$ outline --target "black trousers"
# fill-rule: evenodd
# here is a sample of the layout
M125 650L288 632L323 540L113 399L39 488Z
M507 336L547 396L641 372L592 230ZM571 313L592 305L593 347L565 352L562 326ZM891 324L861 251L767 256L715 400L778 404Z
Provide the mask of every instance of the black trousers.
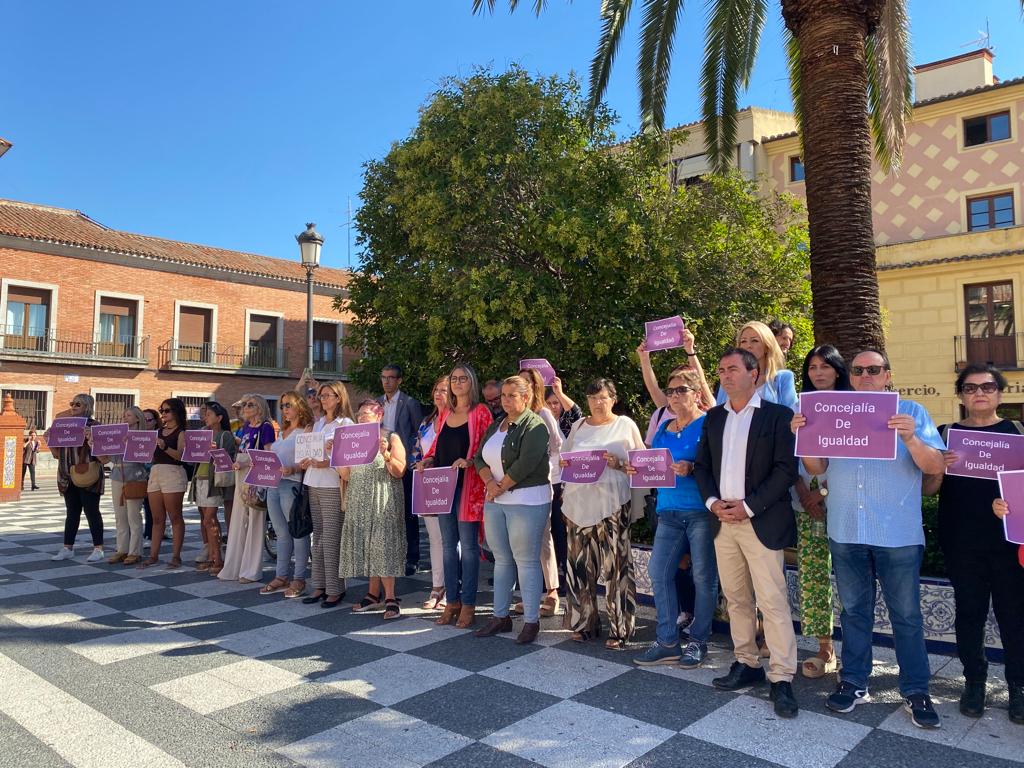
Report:
M1018 562L1015 546L1008 546L992 551L971 551L947 544L944 550L956 603L955 628L958 653L964 668L965 679L969 681L982 681L986 680L988 664L985 654L985 627L991 603L997 622L1004 652L1007 684L1024 685L1024 570Z
M99 547L103 545L103 522L99 507L100 501L100 494L79 488L70 482L64 494L64 499L66 507L66 518L64 532L64 544L69 547L74 546L80 525L82 512L84 511L88 524L94 547Z
M406 562L412 564L418 564L420 559L420 521L418 517L412 514L412 471L410 470L403 475L404 505L404 511L406 538L407 543Z
M557 570L560 575L560 586L564 587L564 575L566 571L567 551L567 536L565 520L562 514L562 496L563 486L560 482L553 485L553 499L551 509L551 531L556 561Z
M31 479L31 486L33 489L37 487L36 476L36 468L34 463L32 464L23 464L23 469L21 481L22 490L24 487L24 483L26 471L29 472Z

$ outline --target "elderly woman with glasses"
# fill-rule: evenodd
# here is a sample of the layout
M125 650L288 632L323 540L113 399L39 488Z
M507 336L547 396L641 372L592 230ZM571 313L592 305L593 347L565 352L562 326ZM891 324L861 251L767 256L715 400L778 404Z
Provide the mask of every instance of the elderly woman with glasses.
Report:
M576 423L562 446L562 452L600 451L608 465L596 482L584 484L565 483L563 494L563 513L567 520L568 543L566 624L573 632L572 639L579 643L600 636L600 623L597 600L597 580L604 579L610 633L605 646L616 650L624 649L635 628L636 594L629 538L629 526L631 522L631 493L626 472L628 451L645 449L644 440L632 419L613 413L617 392L613 381L601 377L587 386L586 393L590 415ZM561 466L569 465L562 459Z
M74 547L83 511L87 519L93 544L93 550L86 562L97 562L103 559L103 522L99 507L101 496L104 490L104 474L101 467L94 482L86 486L80 485L81 479L75 481L72 476L77 468L88 467L87 471L94 473L98 460L92 456L88 440L88 428L98 423L93 417L94 398L84 393L75 396L70 403L70 411L60 415L87 418L86 443L81 447L51 448L51 453L58 461L58 488L64 499L66 510L63 547L51 560L71 559L74 555Z
M263 542L266 520L266 501L258 498L254 488L244 483L244 479L252 463L247 452L251 450L270 450L276 438L268 403L263 397L251 393L244 396L242 402L242 414L245 419L238 453L234 466L236 472L235 493L235 511L229 531L223 567L217 575L219 579L238 582L244 584L257 582L262 578Z
M329 448L323 460L303 459L299 466L305 473L303 482L308 488L311 515L313 523L311 551L313 593L301 600L306 604L320 603L322 608L332 608L340 605L345 593L345 585L339 574L341 535L344 518L342 498L342 482L336 470L330 466ZM312 432L324 434L326 448L332 441L333 432L337 427L354 423L348 394L343 384L333 381L319 385L318 396L324 414L314 424Z
M148 483L148 496L153 515L154 534L152 538L149 558L141 563L140 567L152 566L159 562L159 555L167 517L171 519L172 533L172 556L167 567L176 568L181 566L180 555L184 540L185 526L182 509L183 501L188 483L186 472L181 457L185 443L184 436L187 420L184 403L179 398L171 398L162 402L159 408L161 426L159 430Z

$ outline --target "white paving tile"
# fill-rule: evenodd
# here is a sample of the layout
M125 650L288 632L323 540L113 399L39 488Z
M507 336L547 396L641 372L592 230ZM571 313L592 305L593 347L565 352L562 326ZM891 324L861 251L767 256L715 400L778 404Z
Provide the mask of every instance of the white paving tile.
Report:
M250 658L286 650L334 638L334 635L293 623L282 622L282 623L231 634L211 641L225 649Z
M32 571L24 571L23 575L28 578L43 581L51 579L55 579L86 576L92 576L105 573L106 571L86 565L73 565L63 567L57 566L49 568Z
M44 593L56 590L57 588L44 582L29 580L27 581L15 582L0 586L0 600L14 597Z
M373 624L369 627L345 634L346 638L402 652L418 648L468 632L468 629L459 629L451 625L441 626L417 617L411 617L405 619Z
M829 768L840 762L872 729L865 725L804 710L795 719L781 719L774 714L771 702L741 694L683 730L683 734L791 768Z
M957 746L962 749L1017 762L1024 763L1024 730L1021 725L1012 723L1009 719L1005 710L989 708L975 723Z
M35 552L33 553L24 553L13 555L0 556L0 565L9 566L32 562L38 562L46 560L52 557L52 553L48 554L41 552Z
M204 581L172 587L179 591L198 597L214 597L218 595L259 588L259 584L241 584L236 581L226 581L211 577L209 581Z
M470 739L395 711L385 708L280 748L278 752L296 762L311 768L334 768L341 764L366 768L418 768L448 755L473 743Z
M39 609L30 611L9 613L8 618L23 626L33 628L42 628L89 619L118 612L116 610L99 603L88 601L79 603Z
M953 747L959 747L979 720L960 715L958 700L941 700L932 695L934 706L941 719L941 727L937 729L923 729L913 725L909 713L901 706L893 712L879 725L879 729L922 740ZM1019 736L1018 750L1024 753L1024 738ZM1024 758L1023 754L1016 759Z
M320 678L318 682L359 697L366 698L387 707L398 702L468 676L469 672L434 661L400 653L341 671L335 674Z
M480 674L562 698L568 698L626 672L630 667L603 659L552 648L545 648L539 651L504 662L484 670Z
M119 661L153 653L161 653L195 644L198 642L193 638L175 631L163 628L145 628L80 642L67 646L72 650L98 664L104 665Z
M145 581L126 579L120 579L116 581L78 587L68 587L67 591L89 600L98 600L127 595L161 588L157 585Z
M171 603L125 611L136 617L155 624L172 624L235 610L233 606L202 598L183 600Z
M712 679L727 674L731 665L735 659L732 649L708 644L708 655L702 666L692 670L685 670L678 667L661 665L653 667L635 667L644 671L668 676L683 680L708 686L712 686Z
M247 607L246 610L283 621L293 621L298 619L309 618L321 612L318 605L307 605L302 603L301 599L284 599L281 594L272 596L268 596L266 603Z
M151 686L153 690L201 714L206 714L245 702L258 697L286 689L302 682L301 676L270 664L251 659L246 659L238 662Z

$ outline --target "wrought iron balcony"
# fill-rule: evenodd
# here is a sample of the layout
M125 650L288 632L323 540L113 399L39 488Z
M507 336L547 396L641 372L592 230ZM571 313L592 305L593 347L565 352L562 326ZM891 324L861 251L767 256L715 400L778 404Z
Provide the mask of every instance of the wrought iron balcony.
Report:
M313 374L339 376L343 374L343 362L341 356L338 355L332 358L322 360L320 359L314 359L313 366Z
M36 329L19 325L0 325L0 358L47 362L76 363L90 365L123 366L129 367L142 366L148 363L149 351L149 336L118 336L117 341L100 341L92 334L77 334L60 332L52 329Z
M983 338L973 338L963 335L954 337L954 368L957 373L969 364L989 364L999 369L1015 370L1024 368L1024 333L1014 333L1006 335Z
M185 344L176 339L171 339L159 347L159 364L161 368L180 369L206 369L228 371L263 372L278 376L288 374L289 369L286 350L272 345L226 346L219 346L213 342L198 344Z

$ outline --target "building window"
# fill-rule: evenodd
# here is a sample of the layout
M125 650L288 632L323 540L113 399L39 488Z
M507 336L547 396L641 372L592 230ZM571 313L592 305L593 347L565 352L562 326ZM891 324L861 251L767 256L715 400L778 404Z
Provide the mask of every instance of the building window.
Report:
M249 341L247 358L245 362L247 367L270 368L278 367L278 349L279 345L278 332L280 318L272 315L250 314L248 333Z
M315 321L313 325L313 372L318 373L329 373L334 374L341 373L341 360L338 342L338 325L333 323L319 322Z
M214 399L213 396L183 395L173 395L181 400L185 407L188 429L205 429L201 417L201 408L208 402Z
M8 389L4 388L0 393L0 398L9 394L13 399L15 411L26 421L26 430L33 429L40 431L44 430L48 425L46 421L48 398L50 394L48 391Z
M1014 319L1014 302L1012 281L998 282L965 286L966 341L967 363L987 363L999 366L1016 366L1016 345Z
M964 131L964 147L970 147L987 143L1005 140L1010 138L1010 114L1007 110L1003 112L966 119L963 121Z
M7 349L31 350L41 352L49 351L49 327L51 300L52 295L49 290L16 286L8 287L4 335L4 343Z
M136 405L135 395L130 393L95 392L94 418L102 424L113 424L124 423L123 416L125 410Z
M1013 192L1002 192L998 194L969 198L967 202L968 208L968 231L978 231L1014 226Z
M213 310L208 308L189 306L180 306L178 312L178 336L176 340L176 361L181 362L212 363L212 342Z
M98 319L98 354L102 356L132 358L141 356L141 348L137 334L138 322L138 300L101 296Z
M790 182L800 182L805 180L804 165L801 158L797 156L793 156L789 158L789 170Z

